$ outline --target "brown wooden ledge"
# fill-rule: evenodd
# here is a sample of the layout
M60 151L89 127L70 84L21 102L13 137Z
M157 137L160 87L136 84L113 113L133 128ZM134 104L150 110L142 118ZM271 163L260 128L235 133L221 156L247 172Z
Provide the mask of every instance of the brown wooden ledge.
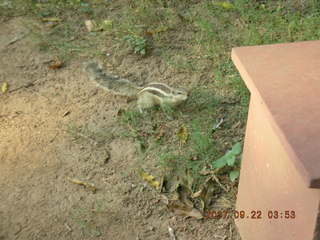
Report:
M307 41L294 43L269 45L250 47L241 47L232 49L232 58L248 88L252 94L257 94L267 107L268 111L268 117L295 165L306 181L308 186L314 188L320 188L320 41Z

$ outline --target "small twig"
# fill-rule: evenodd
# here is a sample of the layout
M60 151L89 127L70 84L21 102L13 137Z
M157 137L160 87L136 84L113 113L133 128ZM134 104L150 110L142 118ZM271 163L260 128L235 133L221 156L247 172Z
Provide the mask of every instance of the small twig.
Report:
M15 37L5 45L8 46L15 43L16 42L22 39L28 35L30 33L28 32L23 34L22 34Z
M224 118L222 118L218 121L217 121L215 125L213 126L212 131L214 131L220 127L224 121Z
M68 110L65 112L64 112L62 116L64 117L70 114L70 111Z
M23 88L28 88L34 86L34 84L37 80L34 81L29 83L16 88L8 91L10 92L8 93L11 93L15 91L19 90Z
M23 229L23 228L19 223L19 228L14 234L14 235L18 235Z
M8 117L12 118L16 117L21 114L25 112L17 111L16 111L12 114L0 115L0 118L10 118Z
M51 143L55 140L59 133L56 133L53 138L52 138L48 141Z
M20 224L20 228L14 233L15 237L15 239L18 239L20 237L20 233L25 229L29 227L27 226L21 226Z
M218 184L221 188L227 192L228 192L227 188L226 188L221 184L219 180L215 175L216 174L212 174L212 178L214 178L214 179Z

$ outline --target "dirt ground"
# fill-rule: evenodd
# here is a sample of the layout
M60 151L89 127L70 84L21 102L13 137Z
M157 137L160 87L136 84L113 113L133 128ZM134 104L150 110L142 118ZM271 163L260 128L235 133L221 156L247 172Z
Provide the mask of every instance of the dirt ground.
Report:
M135 143L125 138L107 137L109 133L116 132L118 128L117 115L119 108L126 104L123 100L118 101L90 82L82 71L82 60L75 60L60 69L54 70L48 68L48 63L53 57L40 52L25 28L23 17L0 21L0 84L7 82L10 89L0 97L0 240L15 239L133 239L171 239L168 230L168 225L174 229L177 239L205 239L216 240L239 239L232 220L199 220L175 216L167 210L159 195L143 182L136 173L137 156ZM136 77L146 75L156 77L161 75L164 80L169 74L158 61L148 65L158 67L145 69L145 62L136 63L135 68L128 67L133 61L129 59L123 59L118 68L119 72L137 71ZM107 140L100 143L88 137L82 137L70 131L76 126L86 126L90 132L104 132ZM77 179L96 185L96 192L74 183L69 179ZM181 81L184 76L177 76L173 81Z

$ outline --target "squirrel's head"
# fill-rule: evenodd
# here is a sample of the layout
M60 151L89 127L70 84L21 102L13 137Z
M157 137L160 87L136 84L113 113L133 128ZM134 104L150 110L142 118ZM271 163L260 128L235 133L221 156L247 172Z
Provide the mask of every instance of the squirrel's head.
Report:
M173 89L172 91L172 95L177 101L182 102L187 100L188 96L188 92L186 90L182 89Z

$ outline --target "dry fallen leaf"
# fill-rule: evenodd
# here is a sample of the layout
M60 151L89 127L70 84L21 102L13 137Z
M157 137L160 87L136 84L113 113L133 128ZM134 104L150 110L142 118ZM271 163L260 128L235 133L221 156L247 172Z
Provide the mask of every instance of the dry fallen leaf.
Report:
M111 30L113 27L113 21L111 20L104 20L101 24L102 29L105 30Z
M95 193L97 189L93 184L82 181L78 179L72 178L68 178L70 177L66 178L71 182L75 184L81 185L85 187L90 189L93 193Z
M193 217L197 219L202 219L203 217L202 213L197 209L193 207L191 207L185 204L178 200L170 200L168 206L169 209L175 214L188 217Z
M88 31L89 32L98 31L102 31L103 29L103 27L97 25L95 21L93 20L85 20L85 25Z
M42 18L42 21L45 22L59 22L63 21L59 18L51 17L47 17L49 18Z
M197 198L200 197L204 189L205 188L201 188L200 190L194 193L193 193L191 197L193 198Z
M225 9L229 9L227 10L231 9L234 9L235 8L233 4L229 2L225 1L224 2L220 2L214 3L217 5Z
M177 134L179 138L181 143L185 144L187 142L189 135L188 129L184 126L182 126L179 130Z
M9 85L7 82L4 82L1 87L1 89L2 93L6 93L8 91Z
M49 69L53 70L58 69L62 67L63 67L63 62L61 60L57 59L52 63L54 64L49 65Z
M178 181L173 183L170 190L174 192L170 192L166 191L164 195L166 200L166 204L169 210L173 212L175 214L184 216L189 217L193 217L199 219L203 218L202 214L198 209L194 207L194 203L192 200L192 191L187 185L180 183Z
M159 132L156 136L156 139L159 140L164 136L165 136L166 130L165 126L162 125L161 127L160 125Z
M200 190L192 194L192 197L193 199L198 198L200 201L200 205L199 207L201 211L204 211L210 204L215 194L215 189L216 189L211 177L207 179L205 183L200 186Z
M88 31L88 32L92 32L95 27L96 27L96 23L94 21L90 20L85 20L85 25Z
M155 180L155 177L147 173L142 170L140 173L140 177L141 176L143 180L147 181L151 186L157 189L159 189L159 188L161 184L159 181Z

